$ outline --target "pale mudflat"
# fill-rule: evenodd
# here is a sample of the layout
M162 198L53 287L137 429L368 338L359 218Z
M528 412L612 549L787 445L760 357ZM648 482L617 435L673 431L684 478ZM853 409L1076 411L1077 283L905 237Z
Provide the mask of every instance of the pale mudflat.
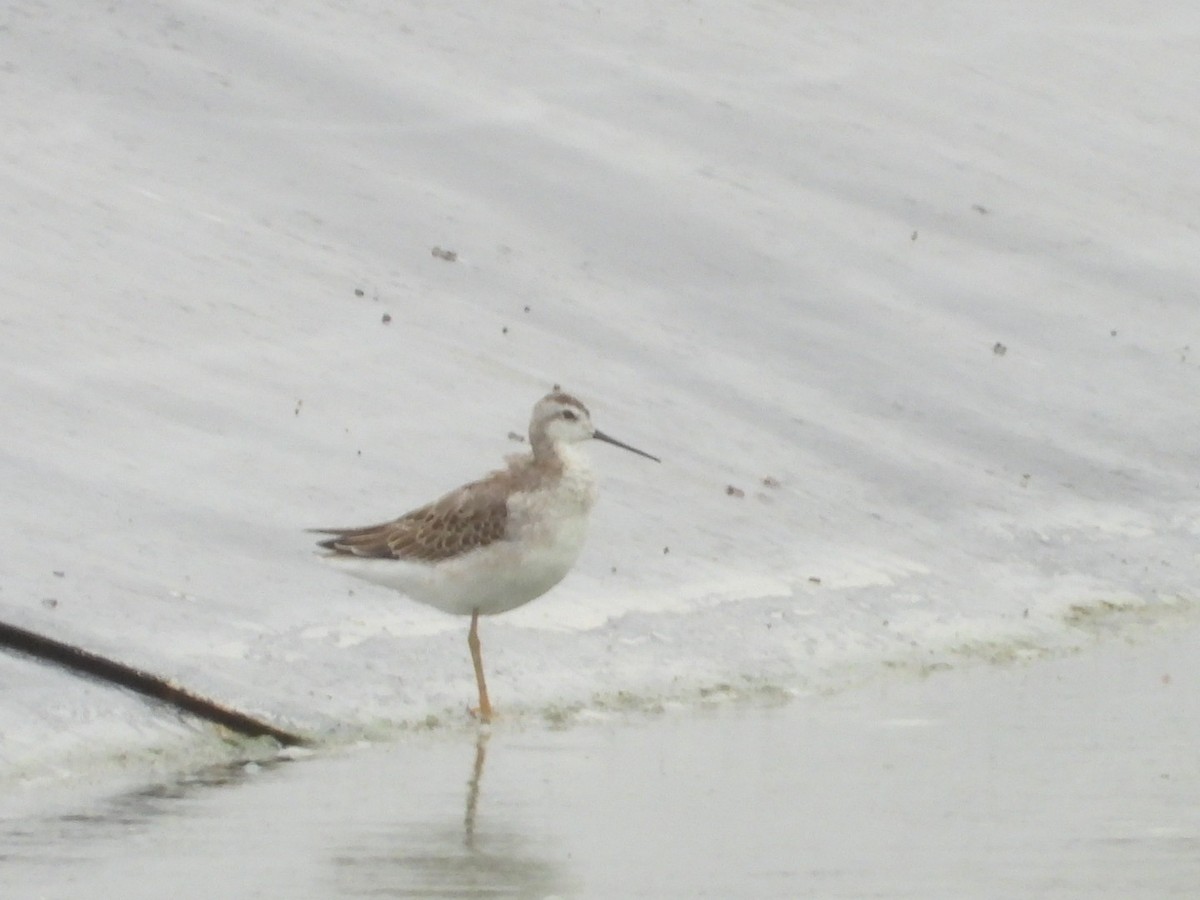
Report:
M0 823L5 896L59 898L84 896L171 897L630 897L1013 898L1192 898L1200 881L1200 673L1193 628L1137 645L1113 642L1074 657L1001 668L980 667L917 680L883 682L838 696L803 698L776 708L726 708L555 730L510 722L481 743L471 731L414 736L401 742L254 770L241 767L147 788L54 815L10 817Z

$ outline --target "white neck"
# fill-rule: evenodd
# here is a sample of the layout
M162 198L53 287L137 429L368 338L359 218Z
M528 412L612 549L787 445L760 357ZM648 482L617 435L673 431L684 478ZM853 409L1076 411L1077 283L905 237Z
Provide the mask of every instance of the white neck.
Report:
M555 443L552 448L563 466L559 490L565 494L572 495L586 509L590 509L596 498L595 481L589 455L579 444Z

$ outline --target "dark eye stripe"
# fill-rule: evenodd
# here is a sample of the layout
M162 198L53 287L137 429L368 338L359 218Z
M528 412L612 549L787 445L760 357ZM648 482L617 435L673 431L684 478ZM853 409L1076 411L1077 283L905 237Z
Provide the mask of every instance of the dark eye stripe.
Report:
M577 415L588 415L587 407L574 396L562 392L556 387L555 392L544 398L548 400L553 400L565 406L573 407L578 411Z

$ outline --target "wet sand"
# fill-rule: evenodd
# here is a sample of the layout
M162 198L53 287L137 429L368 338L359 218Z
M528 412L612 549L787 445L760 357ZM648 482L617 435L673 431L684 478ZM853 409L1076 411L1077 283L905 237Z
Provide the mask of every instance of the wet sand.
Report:
M489 736L466 732L414 735L388 745L348 749L270 766L228 766L38 815L7 813L0 823L5 898L148 897L636 897L1143 898L1194 897L1200 888L1200 673L1195 628L1133 644L1115 641L1065 659L944 672L924 679L890 679L838 696L801 698L774 708L728 707L551 729L534 723L501 722Z

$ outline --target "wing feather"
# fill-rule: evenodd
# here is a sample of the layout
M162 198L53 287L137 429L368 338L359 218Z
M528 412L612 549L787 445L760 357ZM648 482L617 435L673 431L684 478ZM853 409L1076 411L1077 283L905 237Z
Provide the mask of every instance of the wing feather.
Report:
M507 473L496 473L491 477L464 486L429 504L388 522L363 527L310 529L317 533L334 535L318 544L335 555L433 562L460 555L502 539L506 532L508 516L507 501L508 492L496 477Z

